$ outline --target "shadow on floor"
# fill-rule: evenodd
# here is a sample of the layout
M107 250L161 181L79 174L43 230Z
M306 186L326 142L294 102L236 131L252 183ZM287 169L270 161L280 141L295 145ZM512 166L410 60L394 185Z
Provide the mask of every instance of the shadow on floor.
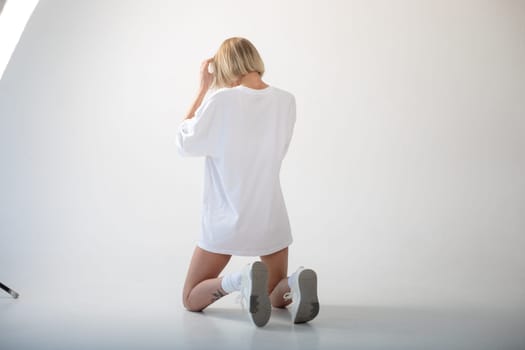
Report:
M290 313L287 309L273 309L271 319L265 327L257 328L251 323L248 313L240 308L220 308L211 306L203 312L185 316L184 323L199 325L196 332L187 329L188 336L195 338L206 328L209 337L219 339L232 331L240 340L241 344L251 345L251 348L257 348L263 344L288 344L289 348L305 349L328 348L348 348L352 346L363 348L386 349L408 349L424 347L426 349L522 349L518 346L525 345L525 339L522 335L525 324L525 317L520 313L513 313L490 310L468 309L452 309L370 306L350 306L326 305L321 307L318 317L309 323L296 325L292 324Z

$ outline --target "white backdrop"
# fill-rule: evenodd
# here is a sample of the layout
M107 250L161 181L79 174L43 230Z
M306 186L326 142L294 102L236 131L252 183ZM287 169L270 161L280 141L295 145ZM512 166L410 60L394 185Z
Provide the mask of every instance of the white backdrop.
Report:
M168 1L93 1L41 0L0 83L0 280L26 293L72 293L97 286L98 295L138 288L180 299L182 281L198 233L203 174L203 158L183 159L176 153L175 132L197 91L199 62L212 55L227 36L246 36L258 47L267 67L265 81L296 94L298 117L294 136L280 176L295 239L290 252L290 270L302 264L318 270L322 304L409 304L525 306L525 44L525 1L248 1L244 0L188 2ZM238 269L248 259L235 257L228 270Z

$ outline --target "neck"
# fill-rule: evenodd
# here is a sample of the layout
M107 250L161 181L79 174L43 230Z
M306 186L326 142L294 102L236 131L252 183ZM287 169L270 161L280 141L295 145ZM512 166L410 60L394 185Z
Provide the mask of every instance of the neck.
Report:
M251 72L247 74L246 74L240 79L239 83L244 86L255 89L263 89L267 87L269 85L262 81L261 77L260 77L259 73L255 72Z

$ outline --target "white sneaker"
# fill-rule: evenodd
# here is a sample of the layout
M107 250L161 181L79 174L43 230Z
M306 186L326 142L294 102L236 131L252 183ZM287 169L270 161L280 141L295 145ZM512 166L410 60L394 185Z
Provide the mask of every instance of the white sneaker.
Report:
M262 328L268 321L271 314L271 306L270 299L268 295L268 272L265 264L259 261L256 261L246 266L242 272L240 296L249 306L248 310L255 325Z
M292 321L295 323L302 323L307 322L315 318L319 312L319 302L317 294L317 278L316 273L312 270L301 267L290 277L290 289L292 290L284 295L285 300L293 300L291 307Z

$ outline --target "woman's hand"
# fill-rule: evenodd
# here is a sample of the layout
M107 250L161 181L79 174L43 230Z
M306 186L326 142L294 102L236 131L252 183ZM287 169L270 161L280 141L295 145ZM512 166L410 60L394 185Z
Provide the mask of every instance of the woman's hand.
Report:
M196 98L189 110L184 119L191 119L194 115L196 111L201 104L212 82L213 78L213 74L209 73L208 68L209 64L213 61L213 58L208 58L201 63L200 72L200 87Z
M213 74L209 73L208 68L209 64L213 61L213 58L208 58L201 63L200 72L200 89L206 91L208 90L213 80Z

